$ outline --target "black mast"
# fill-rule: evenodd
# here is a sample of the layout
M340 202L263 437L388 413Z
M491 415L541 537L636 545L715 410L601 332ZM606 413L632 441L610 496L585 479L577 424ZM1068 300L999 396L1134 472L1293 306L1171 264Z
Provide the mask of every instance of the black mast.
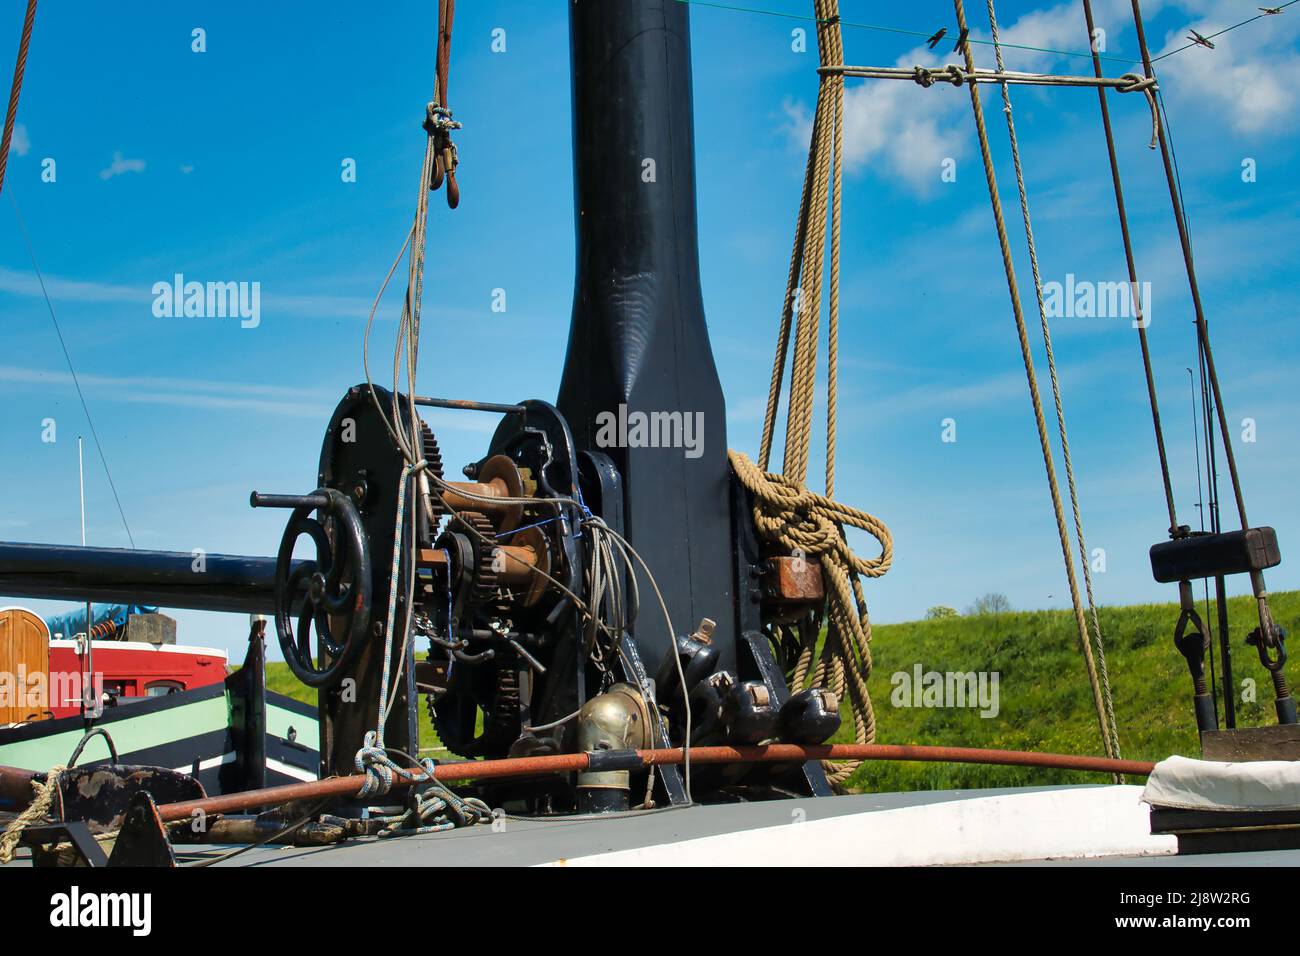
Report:
M690 633L704 616L716 620L721 668L735 666L733 542L730 514L725 408L704 319L697 250L690 50L687 6L675 0L570 0L577 254L574 306L566 361L557 404L568 420L579 448L608 453L623 476L627 535L648 564L661 588L677 633ZM703 424L698 447L611 447L600 438L600 421L639 414L680 415L683 424ZM669 646L666 626L647 582L641 577L641 611L635 636L652 674Z

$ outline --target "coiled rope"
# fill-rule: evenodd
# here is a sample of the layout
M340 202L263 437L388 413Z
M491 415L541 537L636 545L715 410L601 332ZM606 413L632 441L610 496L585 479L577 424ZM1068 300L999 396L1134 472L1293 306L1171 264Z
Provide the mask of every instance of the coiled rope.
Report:
M848 702L854 721L855 743L868 744L875 740L875 718L866 682L871 672L870 623L861 578L885 575L892 561L892 539L884 523L870 514L833 501L836 458L840 242L844 76L835 72L821 73L819 90L758 461L733 450L728 455L739 480L754 497L754 517L761 538L799 556L819 559L827 588L826 639L818 648L820 621L772 625L772 638L779 651L793 650L797 657L787 676L792 690L821 685ZM830 234L825 495L814 494L806 487L816 375L820 298L825 269L828 217ZM843 63L843 51L838 0L815 0L819 54L822 67ZM794 340L782 473L768 471L792 328ZM850 549L843 530L846 525L866 531L881 543L878 557L864 560ZM824 761L829 782L840 788L858 767L860 760Z

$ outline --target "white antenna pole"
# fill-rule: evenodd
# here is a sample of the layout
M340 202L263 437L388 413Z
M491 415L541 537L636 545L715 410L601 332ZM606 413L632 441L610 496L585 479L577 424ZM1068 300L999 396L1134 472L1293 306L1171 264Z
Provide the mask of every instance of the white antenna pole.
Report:
M84 473L82 449L83 445L82 437L78 435L78 452L79 474L80 500L81 530L81 543L83 547L87 545L86 532L85 509L84 486Z
M98 702L95 698L93 662L92 627L92 603L88 600L86 604L85 631L85 644L86 652L82 678L82 707L83 715L88 727L92 724L98 708ZM84 481L83 444L82 436L78 436L79 491L80 499L81 529L81 542L83 547L87 545L86 530Z

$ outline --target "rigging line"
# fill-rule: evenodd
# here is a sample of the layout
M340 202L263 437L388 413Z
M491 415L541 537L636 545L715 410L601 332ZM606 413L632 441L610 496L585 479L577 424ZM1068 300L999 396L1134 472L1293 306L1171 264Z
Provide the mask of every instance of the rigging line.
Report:
M1205 511L1205 496L1203 492L1199 431L1201 426L1200 415L1196 394L1196 383L1193 371L1190 367L1185 367L1188 374L1192 413L1192 430L1194 441L1194 451L1196 467L1199 521L1201 533L1206 533ZM1217 721L1219 702L1219 695L1214 643L1215 630L1210 611L1208 578L1203 579L1205 619L1208 626L1211 688L1214 701ZM1226 680L1224 686L1224 701L1226 709L1231 710L1231 696Z
M1201 394L1202 424L1206 453L1206 476L1207 496L1211 522L1210 529L1213 533L1220 533L1218 475L1217 456L1214 450L1214 417L1203 352L1198 343L1198 361ZM1220 657L1224 689L1224 712L1227 728L1232 729L1236 728L1235 705L1232 690L1235 686L1232 675L1230 628L1227 615L1225 582L1221 575L1215 579L1216 623L1220 647ZM1207 578L1205 590L1207 607L1207 621L1209 618L1209 592Z
M1123 242L1130 286L1130 291L1146 382L1153 426L1169 520L1169 531L1171 536L1177 533L1178 523L1154 374L1146 330L1147 323L1139 285L1113 129L1105 90L1099 87L1098 96L1116 204L1117 216ZM1083 0L1085 19L1089 37L1095 33L1095 23L1090 0ZM1099 56L1094 56L1094 73L1100 77L1103 71Z
M1212 351L1192 253L1190 236L1180 200L1180 193L1171 156L1170 140L1166 131L1162 126L1157 131L1162 158L1193 304L1198 336L1204 348L1208 377L1212 388L1226 460L1228 465L1241 526L1243 530L1249 527L1242 487L1230 436L1224 403ZM1154 79L1155 75L1146 38L1139 0L1130 0L1146 78Z
M969 90L976 129L1003 264L1040 444L1078 630L1080 644L1092 692L1104 747L1108 750L1112 745L1106 722L1105 705L1082 607L1056 471L1023 311L1011 248L998 186L993 158L978 85L971 85ZM963 0L953 0L959 29L967 29ZM973 55L968 45L962 50L968 72L975 70Z
M1262 12L1250 18L1228 27L1218 32L1208 35L1204 39L1212 40L1233 30L1274 14ZM1184 46L1152 58L1152 62L1157 61L1200 45L1196 42L1190 42ZM1300 0L1290 0L1277 6L1273 9L1278 12L1300 1Z
M738 12L821 24L829 21L814 15L799 14L716 2L712 0L673 0L679 3L731 12ZM852 21L837 20L840 27L850 28L929 39L934 31L920 31ZM1088 57L1093 54L1003 42L1002 47L1013 49L1072 57ZM992 41L967 36L966 43L992 45ZM1103 59L1119 63L1130 63L1131 59L1115 56L1104 56Z
M2 138L0 138L0 189L2 189L15 123L20 94L36 12L37 0L28 0L11 87L5 118Z
M1189 244L1192 239L1192 229L1185 202L1184 192L1172 129L1169 125L1169 121L1167 109L1163 95L1157 86L1155 92L1161 116L1161 121L1164 125L1167 132L1177 191L1177 199L1182 217L1188 232Z
M132 549L136 547L118 492L115 486L103 447L83 392L51 300L38 265L33 246L17 206L11 189L8 195L22 236L36 275L78 397L86 418L118 511Z
M1096 605L1090 560L1086 544L1079 500L1049 322L1043 296L1043 288L1008 83L1001 83L1001 90L1029 257L1050 379L1076 538L1079 551L1091 624L1098 677L1106 712L1101 721L1104 733L1108 735L1110 756L1120 757L1119 738L1100 622ZM998 72L1004 71L1004 65L994 0L986 0ZM1071 597L1078 602L1077 589Z

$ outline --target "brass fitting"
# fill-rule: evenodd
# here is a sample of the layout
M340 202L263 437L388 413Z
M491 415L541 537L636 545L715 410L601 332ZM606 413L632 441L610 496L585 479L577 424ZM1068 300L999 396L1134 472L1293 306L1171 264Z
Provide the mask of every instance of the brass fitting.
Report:
M650 743L650 716L644 699L636 687L620 682L584 704L577 719L577 750L584 752L645 749ZM584 809L606 811L627 808L631 774L627 769L598 772L580 772L577 780L580 804Z

